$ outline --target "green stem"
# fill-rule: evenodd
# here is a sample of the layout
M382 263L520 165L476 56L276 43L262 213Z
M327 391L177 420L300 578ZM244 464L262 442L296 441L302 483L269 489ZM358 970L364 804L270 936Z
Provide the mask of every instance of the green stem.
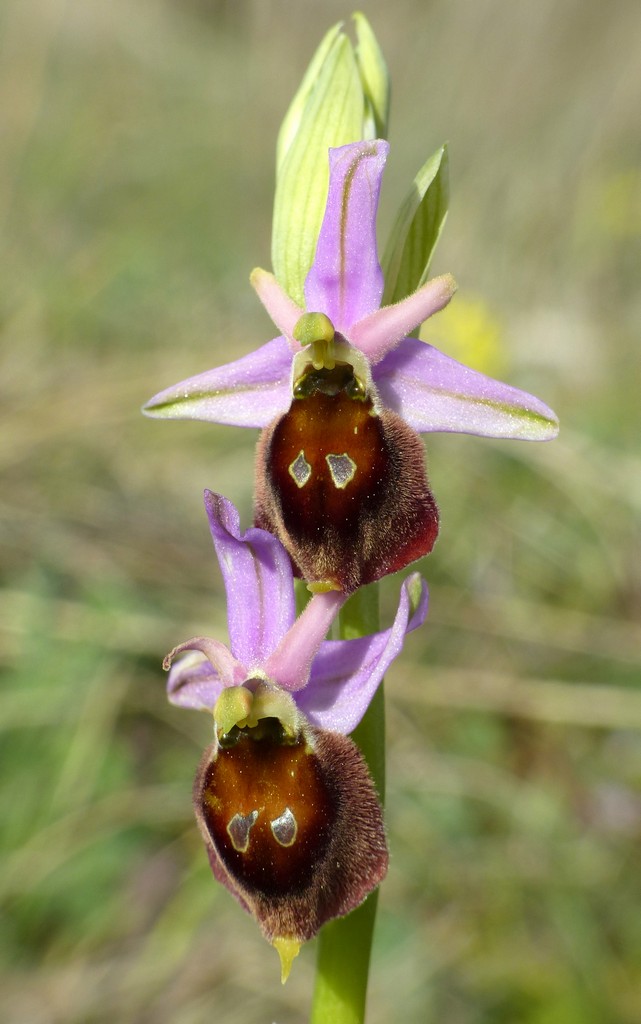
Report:
M338 919L324 926L319 937L317 974L310 1024L363 1024L364 1020L370 957L376 913L378 892L373 892L362 905L345 918ZM385 782L385 721L383 688L381 684L364 717L352 736L364 754L380 797L383 802ZM340 614L339 629L342 638L351 638L375 632L379 627L378 586L374 585L357 591Z

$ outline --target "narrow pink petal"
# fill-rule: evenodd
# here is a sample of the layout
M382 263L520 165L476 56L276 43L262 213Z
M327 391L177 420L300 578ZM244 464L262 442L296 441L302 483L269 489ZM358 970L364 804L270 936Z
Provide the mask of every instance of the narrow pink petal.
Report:
M291 299L278 282L274 275L260 268L255 268L250 275L250 282L273 322L285 337L291 349L295 352L301 350L301 346L293 337L293 330L295 325L304 311Z
M312 663L336 615L348 597L343 592L331 591L320 594L315 594L274 652L265 663L264 670L269 679L290 692L297 691L306 686L309 678Z
M297 703L312 724L318 727L348 734L358 725L385 673L391 663L401 650L407 633L422 624L426 618L428 606L428 593L425 581L415 572L403 582L395 620L391 628L373 635L345 641L328 641L323 644L314 662L309 684L297 697Z
M328 195L324 218L321 227L314 261L304 284L307 311L325 313L338 331L346 334L352 324L379 307L383 289L383 277L378 260L376 237L376 216L383 171L389 148L387 143L381 140L353 143L330 151L330 175Z
M194 653L181 658L171 667L167 684L167 695L170 703L183 708L212 712L219 696L224 688L224 684L209 660L198 653Z
M241 533L238 512L231 502L220 495L205 491L205 502L210 528L226 589L228 626L232 653L248 668L262 665L284 637L296 617L292 570L289 556L276 537L258 528L251 528Z
M291 399L291 386L290 382L292 354L285 337L278 337L238 360L204 372L170 387L153 397L143 408L143 412L150 417L172 419L193 419L237 426L262 428L288 409Z
M489 437L530 440L550 440L558 434L558 419L552 410L535 396L481 374L447 356L432 346L413 338L406 338L400 346L375 367L373 376L383 404L393 409L417 432L457 432Z
M173 665L172 664L177 656L186 652L198 652L203 655L210 667L210 681L214 688L223 688L242 684L247 677L246 667L235 658L226 646L217 640L201 636L192 638L174 648L164 659L163 666L166 670L172 666L168 683L169 698L175 703L181 702L172 699L172 695L177 695L180 690L193 680L195 662L193 658L184 659ZM203 677L201 668L198 672L200 683Z
M349 341L366 355L372 364L376 364L416 328L435 313L446 306L456 291L457 285L452 275L447 274L429 281L411 295L395 304L381 308L362 319L351 328L348 335Z

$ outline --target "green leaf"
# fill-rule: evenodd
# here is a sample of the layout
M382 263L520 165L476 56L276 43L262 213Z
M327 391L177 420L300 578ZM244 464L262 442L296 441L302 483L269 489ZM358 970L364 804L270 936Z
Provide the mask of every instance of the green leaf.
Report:
M447 145L443 145L427 161L418 173L396 219L382 262L386 282L383 300L384 305L394 303L411 294L427 280L431 258L446 219L449 196L449 186Z
M338 26L321 44L321 57L317 52L311 65L316 77L307 73L281 130L272 233L272 265L276 277L294 301L304 306L304 282L313 260L327 196L329 175L328 149L363 139L365 101L361 79L352 44Z
M390 92L390 81L387 66L378 42L366 17L360 12L355 12L353 18L357 39L355 50L356 61L361 75L366 106L365 117L371 129L363 136L383 139L387 137L389 114Z

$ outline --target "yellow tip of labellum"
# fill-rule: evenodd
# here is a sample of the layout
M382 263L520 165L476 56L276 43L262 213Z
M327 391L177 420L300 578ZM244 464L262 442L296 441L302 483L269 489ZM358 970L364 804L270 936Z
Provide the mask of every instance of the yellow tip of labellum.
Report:
M284 937L276 937L272 943L279 955L281 966L281 983L285 984L290 973L293 961L299 953L302 944L296 939Z
M340 591L341 587L334 581L328 580L311 581L307 583L307 590L313 594L319 594L334 591Z

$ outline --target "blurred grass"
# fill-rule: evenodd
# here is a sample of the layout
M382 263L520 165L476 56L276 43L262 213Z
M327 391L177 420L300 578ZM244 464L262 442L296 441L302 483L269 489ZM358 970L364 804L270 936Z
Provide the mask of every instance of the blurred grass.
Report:
M4 255L1 281L0 644L2 982L0 1018L14 1024L304 1021L313 970L313 948L304 951L285 990L279 986L274 958L251 923L211 879L189 809L191 780L209 723L166 707L159 660L174 643L198 631L225 636L224 603L199 496L206 485L230 494L249 518L253 437L223 428L144 421L138 405L166 384L247 350L268 337L269 326L246 283L253 264L268 265L273 149L280 116L322 31L349 11L337 4L226 2L80 4L74 0L6 0L0 11L3 142L0 195ZM637 1024L641 1002L638 845L641 834L641 637L639 383L641 134L638 123L640 10L636 2L564 4L400 0L394 9L378 0L365 7L388 57L395 87L391 161L383 194L382 226L425 154L450 139L453 207L434 271L453 270L478 322L497 326L503 377L543 396L563 417L560 441L540 447L440 436L429 441L430 475L444 514L441 541L424 568L431 587L431 619L390 673L388 814L393 863L382 896L368 1020L461 1024ZM448 350L446 317L430 337ZM392 580L384 593L389 616L398 586Z

